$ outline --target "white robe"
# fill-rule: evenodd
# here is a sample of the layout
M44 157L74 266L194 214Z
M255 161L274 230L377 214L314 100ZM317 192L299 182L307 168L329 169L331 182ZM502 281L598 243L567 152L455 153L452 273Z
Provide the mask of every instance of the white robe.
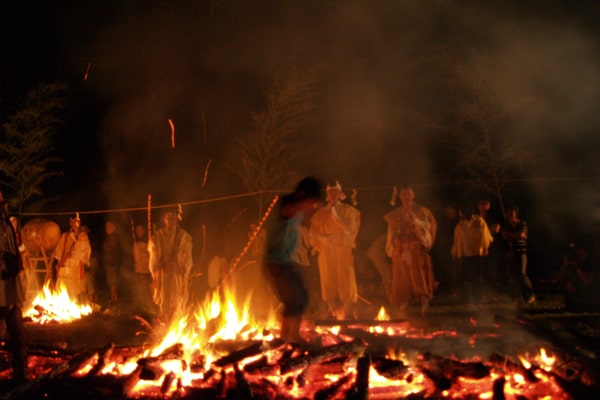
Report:
M61 284L64 285L71 300L78 300L80 295L84 294L87 290L85 277L84 266L89 264L91 255L91 247L88 236L85 232L79 231L76 233L71 230L62 234L59 242L53 253L53 257L59 260L57 275L56 288L60 289Z

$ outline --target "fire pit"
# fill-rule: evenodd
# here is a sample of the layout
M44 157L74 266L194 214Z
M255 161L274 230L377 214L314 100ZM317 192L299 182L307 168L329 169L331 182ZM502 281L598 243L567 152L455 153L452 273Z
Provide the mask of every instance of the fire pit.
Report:
M305 343L289 345L276 339L278 328L274 319L260 326L249 320L246 312L234 316L224 308L212 315L201 311L211 308L206 305L197 312L175 321L170 327L153 325L143 316L97 312L68 323L26 323L31 353L29 366L34 379L21 387L4 389L6 399L63 398L67 394L88 399L135 399L172 398L195 399L418 399L422 398L451 399L579 399L597 395L594 359L583 346L561 346L561 336L544 334L539 324L520 318L504 318L490 308L470 311L432 307L432 314L426 318L414 317L403 320L382 320L383 309L372 319L348 321L313 320L305 323L302 330ZM4 342L1 378L10 378Z

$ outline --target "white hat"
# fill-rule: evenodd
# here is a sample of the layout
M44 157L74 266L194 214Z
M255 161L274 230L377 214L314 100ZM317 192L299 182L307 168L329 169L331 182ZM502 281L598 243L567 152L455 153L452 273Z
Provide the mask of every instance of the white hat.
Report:
M342 188L339 182L340 181L336 181L336 184L332 186L333 185L327 185L326 189L327 191L328 192L332 190L336 190L340 192L340 199L343 200L347 197L346 196L342 190Z

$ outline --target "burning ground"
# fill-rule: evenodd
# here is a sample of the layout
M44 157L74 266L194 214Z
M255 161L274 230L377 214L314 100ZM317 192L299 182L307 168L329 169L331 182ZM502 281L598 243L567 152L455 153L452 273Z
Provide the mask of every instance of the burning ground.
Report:
M303 326L302 333L306 343L285 344L276 339L278 326L275 314L265 320L255 321L245 307L240 308L228 295L209 298L189 315L178 318L169 326L163 325L149 315L137 314L125 305L91 313L67 322L48 321L44 323L30 316L25 324L30 352L29 368L33 379L21 387L11 387L9 354L3 341L0 356L0 385L4 399L61 398L67 393L77 397L92 399L181 398L226 399L314 399L394 398L571 399L598 397L596 345L600 336L600 315L596 313L570 313L565 311L560 294L550 289L539 292L538 302L520 311L508 298L501 298L478 309L469 309L439 295L432 305L431 314L423 318L416 313L416 307L406 320L392 320L381 305L363 305L355 320L339 321L308 319Z

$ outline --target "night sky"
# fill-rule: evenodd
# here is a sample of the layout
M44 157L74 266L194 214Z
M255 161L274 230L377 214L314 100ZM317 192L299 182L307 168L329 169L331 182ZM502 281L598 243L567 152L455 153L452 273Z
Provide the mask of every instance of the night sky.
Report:
M240 180L227 166L236 162L235 138L243 138L252 128L252 114L263 111L273 79L291 68L321 62L329 66L321 87L318 123L304 133L305 157L294 166L300 175L314 173L330 183L338 179L346 189L357 188L364 203L366 217L378 219L372 230L381 228L380 211L387 210L392 187L405 179L429 189L423 202L437 203L445 164L432 156L431 147L441 139L431 134L432 126L457 105L460 97L449 77L453 62L481 52L491 61L485 71L493 80L492 92L511 116L506 135L521 147L536 150L536 160L523 184L507 189L533 217L534 212L545 215L539 219L562 240L563 228L551 226L555 214L561 216L593 211L600 199L597 190L599 170L597 161L600 93L600 6L595 2L533 1L235 1L231 0L161 1L40 1L2 1L1 6L0 116L4 117L33 86L58 80L68 82L70 93L66 119L56 147L65 161L65 175L51 187L64 197L48 207L55 211L118 209L145 206L148 193L157 204L174 204L245 192ZM176 127L176 147L171 149L170 117ZM227 222L236 215L237 205L221 215ZM208 206L198 216L199 220L216 211ZM211 162L206 185L202 185L207 162ZM548 183L547 178L568 177L567 181ZM368 205L377 210L370 217Z

